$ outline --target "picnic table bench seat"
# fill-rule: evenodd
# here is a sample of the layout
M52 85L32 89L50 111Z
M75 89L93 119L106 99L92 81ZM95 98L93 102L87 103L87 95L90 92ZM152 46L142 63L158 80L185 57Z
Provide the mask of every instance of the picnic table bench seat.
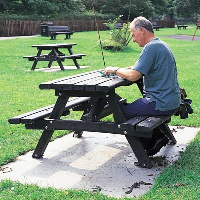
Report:
M49 117L52 112L55 105L56 104L51 104L53 105L46 106L29 112L13 117L8 120L10 124L30 124L34 123L35 120L42 119ZM71 99L70 97L64 109L62 116L68 115L69 114L69 110L71 109L75 111L83 111L88 108L91 97L72 97ZM110 110L109 105L106 105L104 109L99 117L99 119L111 114ZM119 99L119 103L122 104L126 103L126 99ZM60 93L56 94L59 95L59 94Z
M114 123L116 122L109 122L110 128L111 129L115 130L116 134L128 135L140 137L144 137L151 138L152 136L152 132L154 128L161 126L166 123L166 124L170 122L171 118L171 116L167 115L169 116L137 116L126 121L126 122L119 124ZM13 117L8 120L10 124L34 124L35 120L38 120L43 119L50 116L55 104L51 104L53 105L46 106L42 108ZM68 115L71 109L76 111L80 111L85 109L89 106L88 102L90 101L90 97L74 97L70 99L66 105L63 113L62 116ZM99 122L100 118L102 118L109 115L110 114L110 110L108 105L107 105L100 116L99 117L97 121L97 125L102 122ZM176 144L176 140L174 138L172 134L167 134L167 135L171 140L173 144ZM96 128L88 126L88 129L88 131L97 131L96 129L98 126ZM77 126L77 128L74 128L74 131L82 131L82 128ZM126 99L122 99L120 103L122 104L126 102ZM78 124L79 120L74 120L74 125ZM86 126L84 126L84 130L86 130L87 128ZM47 119L47 123L51 119ZM106 122L102 123L106 126ZM109 128L108 130L104 132L109 132ZM62 129L63 131L63 126Z
M56 57L49 57L48 54L43 54L45 55L35 56L37 55L33 56L35 55L27 56L23 56L23 58L28 58L29 61L34 61L36 60L41 61L39 60L45 61L46 58L46 61L64 61L66 59L82 59L83 56L86 56L86 54L81 54L65 55L59 55Z
M134 130L144 134L136 135L139 137L144 137L151 138L152 136L152 132L154 128L159 127L162 131L169 139L171 144L176 144L176 141L170 130L167 124L171 121L171 116L170 115L166 116L137 116L133 118L132 118L125 122L119 125L119 128L126 131L132 131Z
M143 132L148 132L152 130L162 123L167 122L167 123L169 122L168 120L172 117L170 116L137 116L125 122L120 125L120 128L126 130L134 130Z
M171 115L167 116L137 116L128 120L123 123L117 124L114 122L109 122L107 128L103 129L102 133L103 132L115 131L118 134L134 136L151 138L153 129L157 127L161 127L165 124L169 123L171 119ZM37 120L43 119L50 116L55 104L51 104L53 105L46 106L42 108L13 117L8 120L10 124L33 124ZM89 102L92 99L89 97L74 97L70 98L63 111L62 116L65 116L69 114L71 109L75 111L83 111L89 108L90 105ZM101 114L96 121L97 121L96 126L91 127L88 122L88 130L87 129L87 125L82 127L78 126L79 120L74 120L74 131L81 131L85 130L89 131L97 131L100 122L99 120L111 114L111 112L108 103L103 110ZM176 141L172 134L167 130L166 134L171 140L173 144L176 144ZM122 104L126 103L126 99L120 99L118 103ZM47 119L47 123L51 119ZM106 126L106 122L102 122ZM46 125L41 126L41 129ZM62 130L64 129L62 125ZM66 126L66 131L68 128ZM54 128L59 130L59 128ZM80 137L81 135L76 136ZM28 128L28 126L25 127Z
M51 40L55 40L57 35L61 34L65 34L66 35L65 39L70 39L72 34L76 32L71 30L70 30L68 26L48 26L48 30L51 37Z
M25 113L21 115L16 116L8 120L10 124L30 124L34 123L34 121L39 119L43 119L46 117L50 116L55 105L56 104L51 104L53 105L46 106L35 110L30 112ZM71 98L70 98L64 109L63 116L68 114L69 113L69 109L72 109L76 107L81 105L89 103L90 97L73 97Z
M31 55L29 56L23 56L23 58L28 58L29 61L33 61L37 58L39 58L35 55ZM44 58L49 55L47 54L42 54L44 55L40 55L40 57Z
M86 56L86 54L74 54L72 55L66 55L62 56L62 55L58 57L58 60L62 60L61 61L65 59L82 59L82 56Z

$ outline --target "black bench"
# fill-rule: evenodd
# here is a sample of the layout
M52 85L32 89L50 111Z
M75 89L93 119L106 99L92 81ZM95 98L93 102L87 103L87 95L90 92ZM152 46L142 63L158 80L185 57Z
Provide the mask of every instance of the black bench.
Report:
M123 27L122 23L115 23L115 28L118 29L122 29Z
M30 124L34 123L34 121L39 119L43 119L50 116L50 114L51 114L55 104L51 104L53 105L46 106L42 108L29 112L25 113L21 115L19 115L15 117L11 118L8 120L10 124ZM74 109L79 106L82 105L83 107L83 105L87 106L84 108L87 108L90 97L72 97L74 98L70 98L64 109L64 112L61 114L64 116L68 114L70 109Z
M59 56L58 56L57 60L62 61L64 61L64 59L82 59L82 56L86 56L86 54L75 54L71 55L67 55L61 56L63 55Z
M23 56L23 58L28 58L29 61L33 61L37 59L38 57L35 55L31 55L29 56ZM39 56L42 58L46 58L44 57L48 56L48 54L44 54Z
M182 28L186 30L187 27L189 27L182 22L177 22L176 25L177 23L177 28L180 29Z
M154 128L159 127L162 132L170 139L170 143L172 144L176 144L176 141L170 130L167 127L169 126L167 125L171 120L171 116L137 116L117 126L121 129L127 132L126 133L127 135L128 131L130 131L134 130L139 132L139 135L137 134L138 137L144 137L151 138L152 136L152 132ZM164 132L164 130L163 127L167 128ZM141 134L142 133L144 134Z
M28 56L23 56L23 58L28 58L29 61L36 61L34 60L40 61L40 58L43 62L46 58L46 61L64 61L66 59L82 59L82 56L86 56L86 54L80 54L64 55L59 55L55 58L53 57L50 59L48 55L49 54L46 54L42 55L38 56L40 57L32 55Z
M196 25L198 30L200 27L200 23L197 23Z
M65 39L70 39L72 34L76 31L74 31L70 30L68 26L48 26L48 31L51 37L51 40L55 40L57 35L61 34L65 34L66 35Z
M156 31L160 31L158 30L162 27L156 23L158 22L152 22L153 29L156 29Z

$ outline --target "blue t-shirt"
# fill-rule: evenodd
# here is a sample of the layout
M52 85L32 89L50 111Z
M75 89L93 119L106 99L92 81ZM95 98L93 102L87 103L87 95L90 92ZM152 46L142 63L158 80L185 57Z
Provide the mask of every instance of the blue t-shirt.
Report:
M157 38L150 40L150 42L144 46L140 56L136 62L132 69L136 70L143 74L144 92L144 96L148 102L156 101L156 110L165 111L174 109L180 107L180 93L179 86L177 78L177 72L176 63L172 52L168 45L164 42Z

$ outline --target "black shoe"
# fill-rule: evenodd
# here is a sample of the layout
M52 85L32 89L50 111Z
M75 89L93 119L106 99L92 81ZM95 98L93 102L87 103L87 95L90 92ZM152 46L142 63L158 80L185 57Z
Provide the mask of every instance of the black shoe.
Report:
M169 139L165 136L162 138L157 140L156 142L151 149L147 150L147 155L150 156L154 155L159 152L162 147L166 146L169 141Z

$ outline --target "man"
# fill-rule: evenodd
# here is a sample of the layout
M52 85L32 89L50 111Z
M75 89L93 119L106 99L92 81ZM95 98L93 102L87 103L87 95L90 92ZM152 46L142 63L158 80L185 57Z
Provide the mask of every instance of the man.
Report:
M172 52L167 44L159 39L155 37L152 25L150 21L143 17L137 17L131 22L130 27L131 33L133 38L133 42L137 42L140 47L143 47L141 54L139 58L133 66L127 68L111 67L106 67L104 72L107 76L112 73L116 74L121 77L131 81L136 81L142 77L143 77L143 89L144 91L143 98L138 99L132 103L126 105L122 108L127 119L140 115L169 115L174 113L180 105L180 96L179 85L177 79L177 72L176 63ZM168 143L169 139L158 129L154 129L153 136L151 139L140 138L142 143L149 156L156 154L160 149Z

